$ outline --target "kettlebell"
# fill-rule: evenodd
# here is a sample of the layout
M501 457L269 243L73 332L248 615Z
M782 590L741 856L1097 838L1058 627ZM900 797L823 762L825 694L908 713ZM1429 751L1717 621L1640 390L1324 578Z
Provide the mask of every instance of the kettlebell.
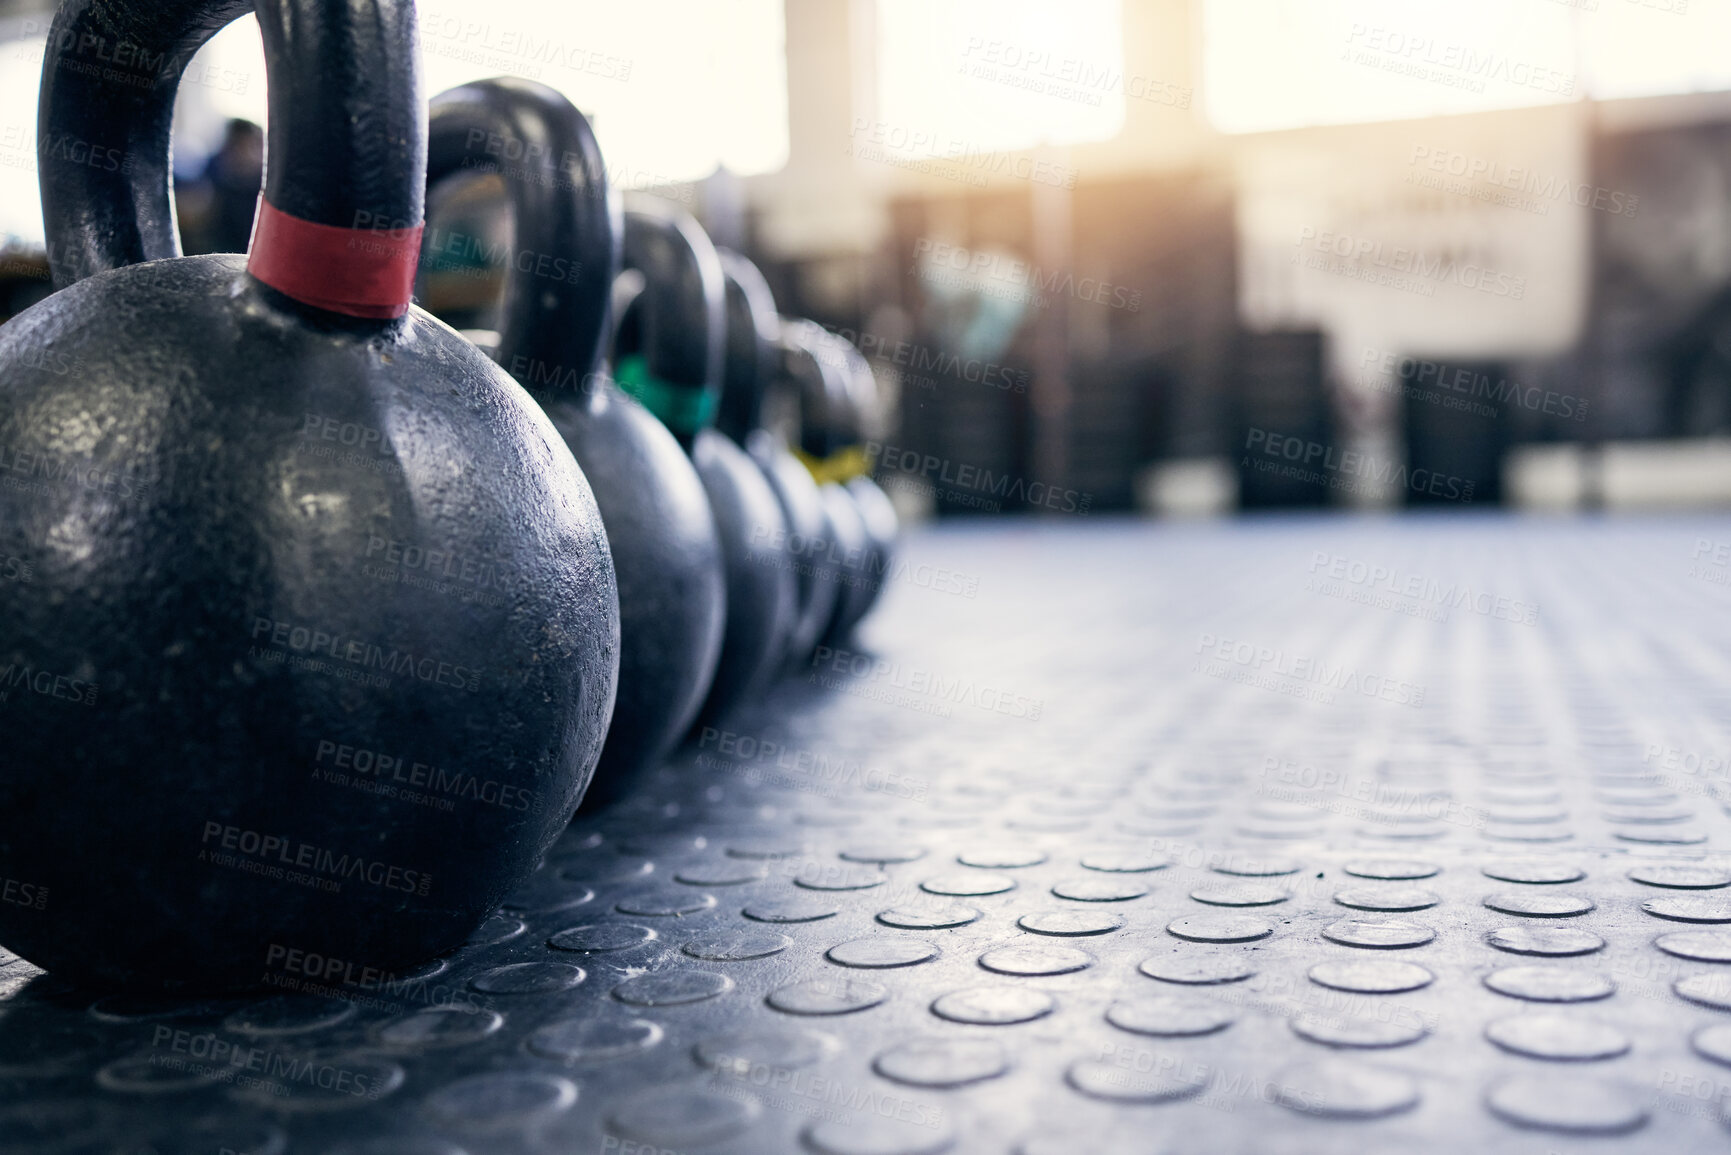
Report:
M704 486L717 523L725 567L726 619L722 648L713 683L697 718L696 727L713 726L762 692L781 665L798 610L794 561L787 547L787 523L772 486L745 451L713 427L721 390L726 334L725 276L713 244L691 215L665 202L647 198L626 205L623 261L629 272L616 292L615 373L620 386L661 419L687 449Z
M820 480L811 467L814 461L806 446L822 435L815 429L806 433L812 415L826 411L828 392L841 390L838 377L823 364L834 355L818 335L824 331L811 321L782 317L779 332L779 367L776 381L783 410L791 410L793 431L798 443L789 451L816 486L824 519L820 545L810 550L809 559L818 570L820 579L833 588L827 609L810 622L790 647L790 664L802 667L820 641L827 636L831 622L853 586L864 579L866 539L863 523L853 500L837 482Z
M621 225L618 198L610 196L599 146L586 119L561 93L533 81L498 79L464 85L433 98L430 116L428 186L458 173L500 171L510 199L515 228L495 358L536 399L570 448L594 491L618 577L621 635L618 689L612 721L583 809L594 810L617 797L640 772L660 762L689 728L708 691L721 649L726 608L721 546L702 481L679 442L660 421L614 385L603 361L611 287L620 268Z
M762 427L764 393L781 372L781 328L772 293L758 268L746 258L729 250L719 249L726 286L726 353L717 429L747 450L775 491L788 526L787 543L796 576L797 611L787 646L787 662L803 663L833 614L839 587L835 565L828 558L827 520L823 497L812 475L788 448L782 437Z
M881 404L874 375L868 361L855 345L838 335L831 334L839 352L847 404L837 408L833 416L842 423L842 438L850 444L853 475L844 482L858 509L868 537L868 578L861 590L860 603L849 608L855 625L864 618L876 603L892 570L900 523L891 500L871 475L871 456L865 447L867 423L877 424Z
M7 768L0 780L0 876L33 886L34 904L0 903L0 942L34 963L81 982L161 989L296 988L312 958L350 973L399 974L457 947L535 867L576 808L598 757L614 697L620 637L614 571L591 490L552 424L522 388L453 331L409 303L421 231L426 141L413 6L405 0L163 0L68 0L57 12L44 56L38 136L123 148L130 163L112 171L44 154L39 182L57 292L0 329L0 553L30 559L34 579L0 591L0 723ZM204 40L250 9L262 27L271 99L266 181L248 254L181 257L170 203L169 131L180 69ZM155 65L146 73L88 63L104 44Z
M830 518L834 557L843 572L836 608L818 638L824 645L842 644L867 611L883 579L887 559L868 526L856 495L847 486L870 466L866 452L853 432L857 427L849 381L851 344L814 322L803 320L783 322L794 352L788 360L789 367L801 367L799 458L819 483Z

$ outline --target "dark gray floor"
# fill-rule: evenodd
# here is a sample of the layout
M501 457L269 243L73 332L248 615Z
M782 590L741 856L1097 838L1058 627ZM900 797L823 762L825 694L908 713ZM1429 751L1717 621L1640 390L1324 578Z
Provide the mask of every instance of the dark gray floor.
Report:
M1202 529L1090 521L952 529L915 536L856 652L837 652L602 820L581 822L483 939L425 979L257 1003L166 1004L79 996L17 961L0 972L0 1151L496 1152L839 1152L1605 1152L1722 1150L1731 1139L1718 1120L1731 1084L1731 777L1731 520L1559 521L1423 519L1262 521Z

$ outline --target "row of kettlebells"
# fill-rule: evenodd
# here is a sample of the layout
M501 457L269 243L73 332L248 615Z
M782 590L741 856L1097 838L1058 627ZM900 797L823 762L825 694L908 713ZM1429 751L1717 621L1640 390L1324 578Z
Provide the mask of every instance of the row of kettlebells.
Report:
M861 476L858 429L871 378L858 353L809 322L782 320L753 266L714 248L689 216L650 204L620 213L587 123L552 90L511 80L470 85L438 98L430 124L418 77L415 10L410 0L64 0L45 46L37 137L87 142L86 150L41 149L39 172L55 293L0 327L0 879L30 902L0 902L0 945L71 978L127 986L225 988L296 985L283 960L316 957L393 974L455 949L534 870L577 806L599 761L603 792L660 758L694 722L719 719L824 638L843 635L869 607L896 526L886 499ZM181 257L171 204L169 138L179 72L201 44L245 11L258 14L271 89L266 178L248 254ZM412 303L427 184L476 167L501 170L513 205L514 253L494 360ZM796 390L805 416L796 455L758 425L765 390ZM67 159L111 148L128 161L109 168Z
M466 334L530 390L569 446L594 492L617 573L622 643L612 724L584 808L611 802L643 769L658 764L691 728L714 725L760 694L779 672L849 633L877 596L898 526L889 498L862 471L861 414L876 404L871 368L852 345L812 322L782 319L759 268L737 253L716 248L692 216L669 203L645 198L620 211L589 123L565 97L544 85L515 78L459 86L431 101L428 186L465 174L496 172L503 178L513 229L499 330ZM763 425L765 395L773 388L788 391L802 417L800 456Z

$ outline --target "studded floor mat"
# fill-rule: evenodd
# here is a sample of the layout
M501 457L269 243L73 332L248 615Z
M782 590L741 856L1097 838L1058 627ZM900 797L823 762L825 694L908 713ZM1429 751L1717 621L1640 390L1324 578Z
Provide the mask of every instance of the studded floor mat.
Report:
M284 949L267 998L185 1001L79 992L11 957L0 971L0 1152L499 1153L929 1155L939 1152L1683 1152L1723 1150L1731 1068L1731 715L1731 521L1313 520L1179 529L1106 522L948 528L912 535L857 648L822 650L754 715L712 732L610 813L577 821L536 876L455 956L412 975L384 976Z

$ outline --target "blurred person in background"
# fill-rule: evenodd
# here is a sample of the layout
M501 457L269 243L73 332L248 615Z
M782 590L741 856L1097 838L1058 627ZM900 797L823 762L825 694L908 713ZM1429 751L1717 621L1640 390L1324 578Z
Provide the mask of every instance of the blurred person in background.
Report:
M175 192L184 250L188 254L247 251L258 194L262 183L264 155L264 129L247 119L229 119L221 146L211 155L200 175L193 181L180 183Z

